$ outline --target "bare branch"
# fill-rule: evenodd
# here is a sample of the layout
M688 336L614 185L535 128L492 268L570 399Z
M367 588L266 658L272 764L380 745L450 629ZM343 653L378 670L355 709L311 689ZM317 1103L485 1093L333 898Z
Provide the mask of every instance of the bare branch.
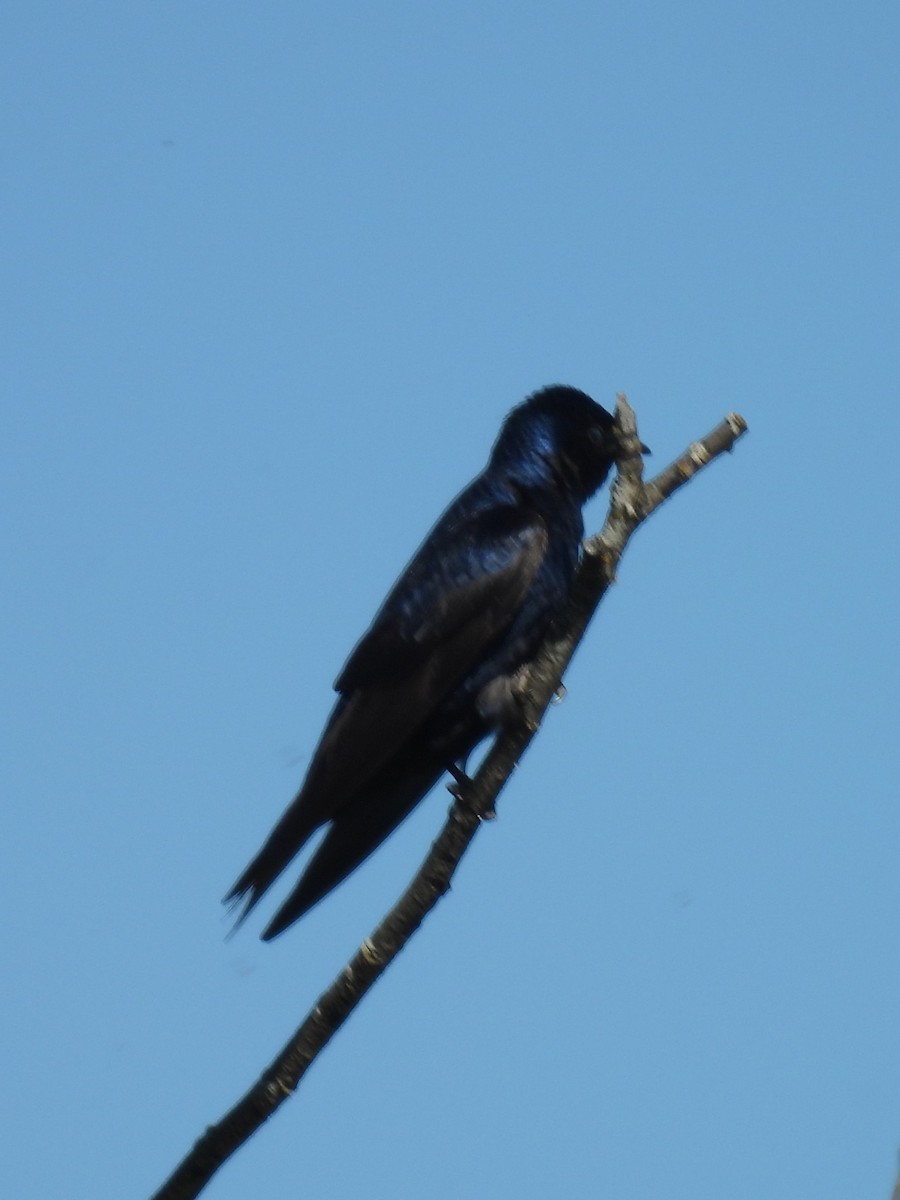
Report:
M408 889L313 1007L303 1023L245 1096L216 1124L208 1128L152 1200L193 1200L222 1164L296 1089L306 1070L444 894L481 821L493 815L496 799L535 734L568 664L602 596L614 580L617 565L634 530L670 496L718 456L731 449L748 427L742 418L733 412L704 439L692 444L678 459L645 485L635 415L623 394L619 396L616 415L623 447L612 492L610 510L602 530L586 543L569 605L549 633L521 688L522 721L500 733L471 782L459 790L442 830Z

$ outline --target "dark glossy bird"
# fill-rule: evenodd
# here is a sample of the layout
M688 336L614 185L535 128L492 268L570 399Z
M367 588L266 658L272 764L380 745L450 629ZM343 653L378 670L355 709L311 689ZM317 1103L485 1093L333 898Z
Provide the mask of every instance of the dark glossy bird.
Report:
M224 900L243 903L242 921L314 832L327 823L328 829L297 884L262 935L266 941L280 934L354 870L405 818L446 771L460 778L466 759L478 743L511 717L511 680L534 655L553 618L565 604L580 555L583 504L602 485L620 450L612 415L578 389L554 385L537 392L507 415L486 467L443 513L400 577L336 680L337 700L300 789L258 853Z

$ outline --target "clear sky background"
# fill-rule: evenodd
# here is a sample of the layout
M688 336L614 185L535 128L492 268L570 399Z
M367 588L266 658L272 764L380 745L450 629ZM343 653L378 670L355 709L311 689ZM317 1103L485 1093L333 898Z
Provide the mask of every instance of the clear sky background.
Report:
M444 817L449 797L440 789L362 871L286 936L268 947L256 940L272 901L230 942L219 902L294 792L331 704L331 682L398 571L448 500L482 465L505 412L542 383L571 382L608 405L625 389L659 468L734 408L752 432L641 530L543 728L439 909L312 1069L300 1091L208 1186L210 1200L255 1196L681 1200L888 1200L900 1145L900 821L898 778L897 524L900 379L900 12L895 3L386 3L6 2L0 22L2 505L2 1063L0 1192L17 1200L147 1197L201 1132L246 1089L408 881Z

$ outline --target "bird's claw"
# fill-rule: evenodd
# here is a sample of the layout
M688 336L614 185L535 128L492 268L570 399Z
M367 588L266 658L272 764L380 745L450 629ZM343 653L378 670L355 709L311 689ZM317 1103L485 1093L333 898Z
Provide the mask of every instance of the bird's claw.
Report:
M476 811L474 806L471 802L471 790L473 786L473 781L460 766L454 763L449 766L448 770L452 777L452 781L447 786L448 791L454 799L454 802L468 808L477 814L479 820L487 821L496 819L497 814L493 804L487 812Z

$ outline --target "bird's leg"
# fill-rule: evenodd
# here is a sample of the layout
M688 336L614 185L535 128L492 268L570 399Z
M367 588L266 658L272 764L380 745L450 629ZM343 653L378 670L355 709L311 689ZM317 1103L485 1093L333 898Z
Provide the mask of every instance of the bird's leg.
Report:
M460 764L452 762L448 765L447 769L454 782L448 785L448 791L456 798L461 798L463 789L470 785L472 781L465 770L465 764Z
M453 780L448 786L448 790L456 802L471 808L469 797L473 781L465 769L465 762L459 763L451 762L447 769ZM489 811L477 814L481 820L492 820L496 818L496 812L493 807Z

